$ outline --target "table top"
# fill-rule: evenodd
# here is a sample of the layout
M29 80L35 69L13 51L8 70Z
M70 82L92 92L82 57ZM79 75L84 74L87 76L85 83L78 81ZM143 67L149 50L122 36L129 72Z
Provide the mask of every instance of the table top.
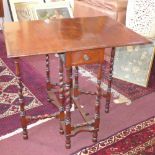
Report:
M141 36L127 28L123 25L106 16L100 16L98 17L79 18L61 19L57 19L49 21L44 21L38 20L34 21L14 22L9 22L4 23L4 32L7 51L8 57L18 57L34 55L55 53L59 53L71 51L85 50L88 49L102 48L117 47L129 45L145 44L150 43L150 41Z

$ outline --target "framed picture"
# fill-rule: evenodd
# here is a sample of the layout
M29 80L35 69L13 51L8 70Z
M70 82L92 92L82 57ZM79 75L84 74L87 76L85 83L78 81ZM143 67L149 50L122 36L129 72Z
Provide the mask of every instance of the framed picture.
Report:
M116 48L114 63L113 72L113 77L119 79L135 84L139 85L140 86L147 87L149 79L152 66L154 57L155 49L155 40L154 42L154 46L153 44L143 45L132 46L122 47Z
M65 0L45 0L45 2L54 2L63 1L67 1Z
M45 1L43 0L8 0L8 4L9 8L12 21L25 20L32 20L33 16L32 13L33 15L33 8L31 8L35 6L31 3L42 3Z
M60 1L62 2L56 2L46 3L43 5L42 5L35 7L35 11L37 19L42 20L49 20L63 18L72 18L73 16L72 10L69 5L69 4L64 1Z
M47 3L48 2L58 2L62 1L60 2L65 1L67 3L68 3L72 10L74 9L74 0L43 0Z

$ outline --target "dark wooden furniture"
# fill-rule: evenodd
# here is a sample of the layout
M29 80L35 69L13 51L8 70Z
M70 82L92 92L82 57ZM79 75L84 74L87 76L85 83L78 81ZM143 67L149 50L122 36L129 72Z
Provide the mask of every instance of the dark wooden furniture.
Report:
M4 17L3 2L3 0L0 0L0 17Z
M70 138L78 133L82 131L86 131L93 132L93 141L97 141L97 133L99 129L100 115L100 98L102 94L100 87L100 83L102 74L102 64L104 60L104 48L112 48L110 64L111 68L110 73L109 83L107 92L104 96L107 98L106 109L109 109L111 87L112 73L112 69L115 50L115 47L121 46L141 44L145 44L150 43L148 40L123 26L123 25L116 22L108 17L104 16L102 17L82 18L53 20L48 23L43 21L33 21L9 23L5 23L4 25L5 43L6 41L7 54L9 58L14 58L16 67L16 74L18 78L20 87L19 92L19 99L21 112L20 114L21 118L21 122L23 130L23 135L26 140L28 138L27 129L27 125L30 120L35 120L52 117L57 117L60 121L60 133L65 133L66 139L66 148L70 148ZM25 112L22 91L22 84L21 82L19 58L21 57L33 55L39 55L41 54L46 55L47 77L47 89L50 100L52 98L59 109L57 113L49 115L37 116L27 116ZM85 114L80 107L76 98L81 92L79 91L78 86L78 81L77 70L79 65L84 64L92 64L94 63L99 63L98 81L97 92L93 94L97 96L95 107L95 116L93 120L89 120L85 115ZM52 91L55 87L50 81L49 72L50 72L49 65L49 54L53 54L58 53L61 57L61 54L65 54L65 63L67 80L65 85L63 79L63 74L62 59L60 59L60 68L59 73L60 77L59 88L59 98L57 98ZM70 108L72 102L76 105L85 121L84 123L73 126L71 124L71 117ZM73 85L71 76L72 70L72 66L75 66L75 83L73 87Z

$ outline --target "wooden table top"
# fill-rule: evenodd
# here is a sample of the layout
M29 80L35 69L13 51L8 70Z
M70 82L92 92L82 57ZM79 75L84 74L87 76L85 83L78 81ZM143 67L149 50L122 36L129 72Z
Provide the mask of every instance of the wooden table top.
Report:
M60 19L52 20L48 22L37 20L39 21L34 21L16 22L4 23L4 32L7 51L8 57L19 57L26 56L43 54L58 53L70 51L75 51L89 49L102 48L113 47L117 47L129 45L144 44L151 43L147 39L130 30L123 25L115 21L108 17L104 16L98 17L79 18L67 19Z

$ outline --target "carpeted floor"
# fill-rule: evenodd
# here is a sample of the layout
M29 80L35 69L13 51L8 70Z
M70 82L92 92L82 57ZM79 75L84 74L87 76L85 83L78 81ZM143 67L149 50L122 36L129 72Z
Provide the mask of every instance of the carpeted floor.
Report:
M25 141L22 138L21 134L16 134L11 137L7 138L1 139L0 144L0 150L3 155L21 155L35 155L39 154L44 155L60 155L65 154L65 155L73 153L81 148L92 144L91 139L92 137L90 133L82 133L73 138L72 139L72 148L69 150L65 150L64 144L65 140L64 136L60 136L58 133L58 125L59 125L57 120L51 120L41 124L29 129L29 140ZM133 102L131 106L126 106L125 104L119 105L111 103L111 110L109 114L104 114L104 104L102 104L101 115L101 123L99 135L99 140L105 139L113 134L131 126L136 123L143 121L155 115L154 108L155 110L155 93L151 93L144 96L140 98ZM45 85L45 62L44 64L45 57L28 57L21 60L23 78L23 82L26 88L28 87L27 91L31 96L31 100L27 100L29 101L36 100L40 104L27 112L33 114L40 114L48 112L52 112L57 110L54 106L47 104L46 100L46 96ZM17 111L17 113L4 118L0 119L1 127L2 132L6 128L5 133L11 132L20 126L18 119L19 115ZM3 66L1 71L8 66L7 73L11 73L9 77L14 77L14 66L12 61L7 59L5 51L5 45L1 44L1 57L2 61L1 66ZM86 71L81 71L80 81L83 87L86 88L94 89L95 85L91 77L84 76ZM87 98L83 97L83 103L85 110L86 108L91 115L94 110L92 98ZM53 65L52 72L55 72L58 68L57 61L55 58L52 62ZM73 115L73 120L80 121L80 118L76 110ZM54 74L50 73L55 76L53 76L53 80L56 80L58 74ZM3 37L4 36L0 35L0 43L3 43ZM114 97L120 92L114 91L113 93ZM11 126L13 129L9 130ZM101 102L104 103L104 100ZM50 58L53 59L53 57Z
M7 134L19 128L20 126L19 116L18 91L18 85L17 80L15 76L15 70L13 60L6 57L6 52L5 48L4 39L1 31L0 36L0 88L0 136ZM23 60L21 60L22 72L23 84L24 86L23 91L24 95L24 99L26 106L27 113L35 115L39 114L48 113L52 113L56 111L56 107L52 105L47 102L47 96L46 91L41 91L46 89L45 79L36 72L35 71L28 63Z
M72 146L70 150L65 150L65 140L64 136L59 134L58 130L59 126L58 120L50 120L42 124L36 126L28 130L29 132L29 140L22 140L22 134L20 133L8 138L4 139L0 141L0 149L2 155L22 155L50 155L68 155L72 154L85 147L93 144L91 139L93 134L85 132L79 134L72 138L71 137L71 142ZM104 107L102 103L101 110L101 121L99 135L99 141L103 140L112 135L132 126L149 118L155 115L155 93L152 93L141 98L133 102L131 106L111 104L111 110L109 114L104 114ZM93 101L90 97L84 100L85 104L85 108L89 111L93 111L94 107L89 105L93 105ZM72 115L72 122L81 120L78 114L78 111L75 111ZM89 103L85 102L89 99Z
M124 81L114 78L113 79L113 83L112 85L113 89L114 89L122 94L128 98L132 101L136 100L137 99L153 92L154 90L155 92L155 66L154 64L152 67L152 68L150 77L148 85L149 86L145 88L145 87L140 86ZM93 65L89 66L88 65L84 67L84 68L96 76L97 72L96 74L97 68L96 70L97 65ZM108 75L108 63L105 63L104 67L103 65L103 70L105 74L106 75ZM107 83L107 80L108 76L105 76L106 77L102 80L106 83ZM155 65L155 63L154 61L153 65L154 63Z
M104 140L102 140L93 145L86 147L82 149L73 155L91 155L89 154L96 155L116 155L114 154L123 155L127 155L129 154L134 155L138 155L142 154L147 155L154 155L155 153L155 117L153 117L149 119L132 126L117 133Z

